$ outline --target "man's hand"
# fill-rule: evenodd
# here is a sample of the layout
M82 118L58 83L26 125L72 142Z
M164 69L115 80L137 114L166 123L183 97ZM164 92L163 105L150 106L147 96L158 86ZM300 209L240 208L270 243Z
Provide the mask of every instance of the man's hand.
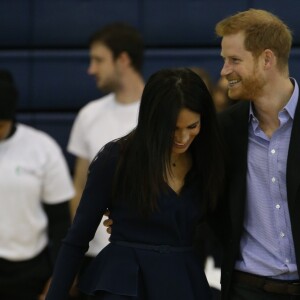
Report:
M111 225L112 226L113 224L113 220L108 218L109 219L105 219L103 222L103 225L108 228L106 230L110 235L112 231ZM110 213L109 210L106 210L105 214L104 215L108 217L109 217Z

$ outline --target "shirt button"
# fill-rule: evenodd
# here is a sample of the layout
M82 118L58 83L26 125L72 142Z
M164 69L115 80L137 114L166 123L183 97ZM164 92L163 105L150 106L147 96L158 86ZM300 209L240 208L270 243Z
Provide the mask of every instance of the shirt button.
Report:
M283 238L285 235L283 232L280 232L280 236Z
M281 206L278 204L274 207L276 207L276 209L280 209Z
M291 261L288 259L286 259L285 262L288 263Z
M272 149L271 152L273 154L277 153L276 152L275 149Z
M271 177L273 178L271 179L274 184L276 180L275 177Z

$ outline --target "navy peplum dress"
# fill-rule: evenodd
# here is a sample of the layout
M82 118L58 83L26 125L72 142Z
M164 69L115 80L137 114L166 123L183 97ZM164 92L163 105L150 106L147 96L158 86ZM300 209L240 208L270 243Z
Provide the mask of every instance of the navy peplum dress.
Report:
M119 145L112 141L101 150L90 165L88 178L84 192L73 223L62 245L55 268L52 283L46 300L58 300L67 299L68 292L77 273L84 255L88 248L89 241L93 239L96 230L106 209L110 209L114 223L109 245L104 248L92 262L79 283L80 290L89 295L99 295L108 293L123 297L127 295L129 299L150 300L204 300L211 299L211 293L199 258L192 248L195 227L202 217L199 205L199 192L195 180L190 180L183 188L179 196L170 188L158 199L159 209L148 218L144 218L126 206L126 200L111 204L110 194L114 172L119 153Z

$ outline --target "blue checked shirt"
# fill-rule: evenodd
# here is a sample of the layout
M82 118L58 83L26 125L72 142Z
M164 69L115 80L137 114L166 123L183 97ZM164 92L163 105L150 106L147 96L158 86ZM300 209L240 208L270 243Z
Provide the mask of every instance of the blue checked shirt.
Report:
M250 105L249 124L248 162L247 177L247 193L244 224L244 231L240 245L240 256L235 265L235 269L246 272L264 276L273 277L277 279L288 280L293 280L299 278L297 270L295 253L290 221L287 199L286 178L286 170L289 145L294 116L299 96L299 88L297 83L294 79L290 79L294 82L294 91L289 101L279 114L280 125L270 138L260 129L258 121L253 112L252 105Z

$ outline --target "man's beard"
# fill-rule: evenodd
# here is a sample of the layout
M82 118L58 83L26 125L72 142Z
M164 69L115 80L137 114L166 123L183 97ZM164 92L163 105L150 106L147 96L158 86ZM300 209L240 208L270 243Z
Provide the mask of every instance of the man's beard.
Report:
M110 93L112 92L113 94L116 90L117 89L117 85L115 83L111 82L108 82L102 85L100 83L99 89L104 93Z
M229 98L235 100L253 100L260 96L263 92L263 88L265 85L265 81L261 75L258 72L256 73L257 68L256 67L251 76L246 77L248 78L243 78L239 84L240 84L239 91L235 92L236 91L232 90L232 94L229 88L228 94Z

